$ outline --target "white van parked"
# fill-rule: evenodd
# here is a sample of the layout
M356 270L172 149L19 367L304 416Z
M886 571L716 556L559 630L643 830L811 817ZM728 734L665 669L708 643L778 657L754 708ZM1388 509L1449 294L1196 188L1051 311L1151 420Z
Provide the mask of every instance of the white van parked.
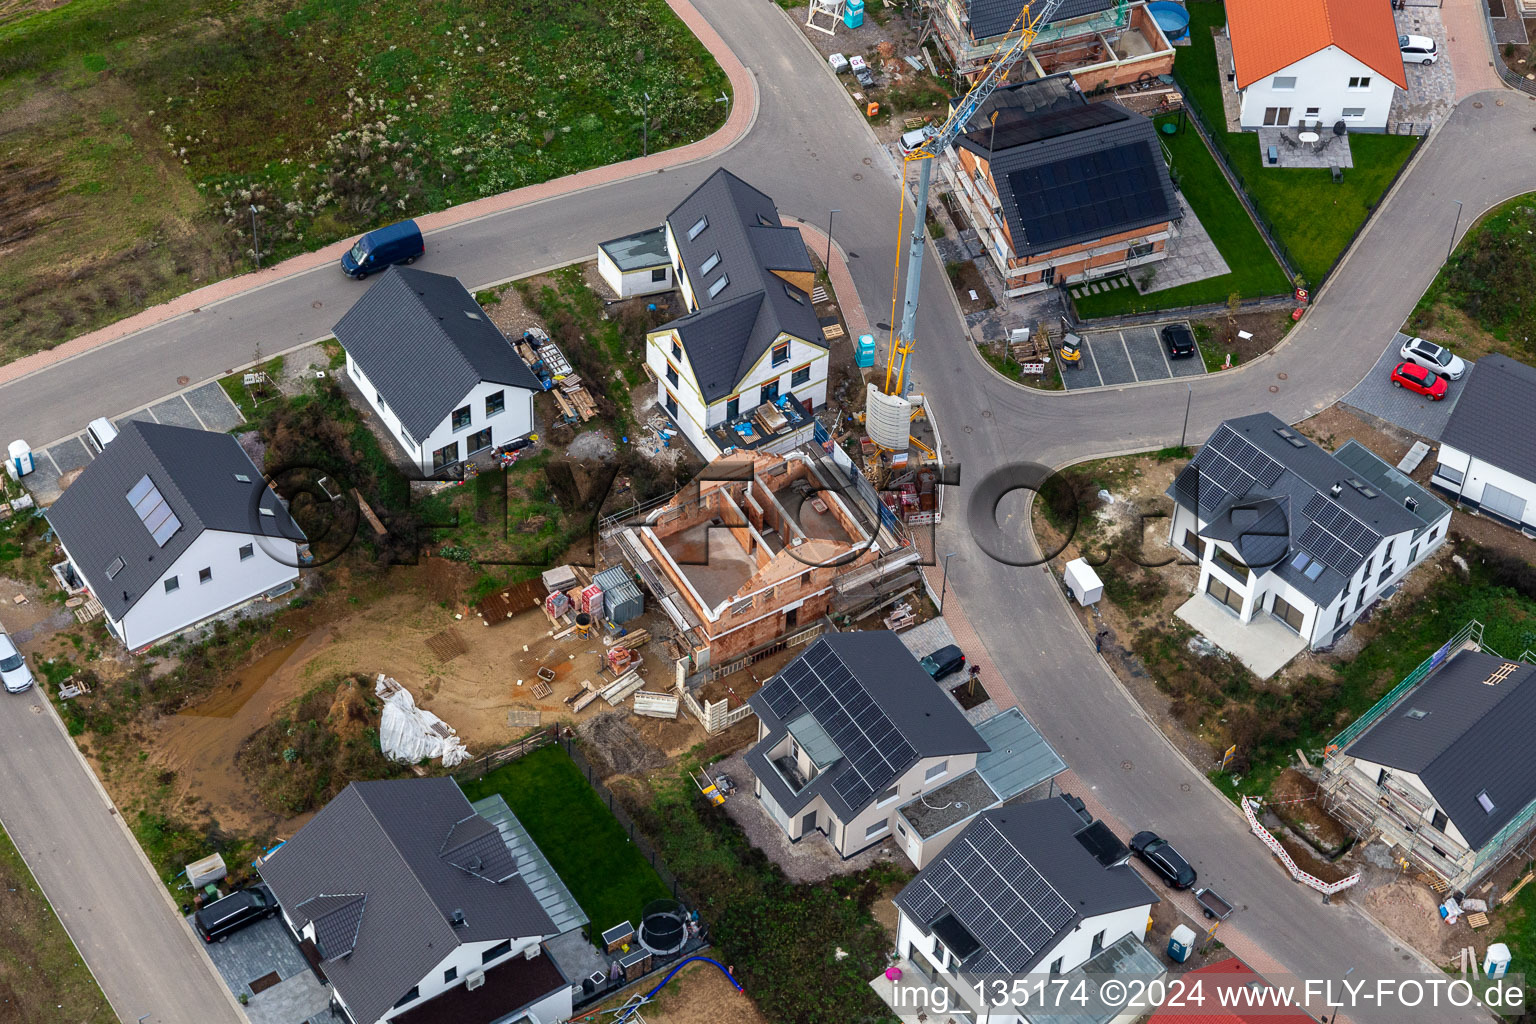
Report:
M102 417L91 421L87 428L86 435L89 445L98 454L102 453L105 446L118 436L118 431L108 418Z

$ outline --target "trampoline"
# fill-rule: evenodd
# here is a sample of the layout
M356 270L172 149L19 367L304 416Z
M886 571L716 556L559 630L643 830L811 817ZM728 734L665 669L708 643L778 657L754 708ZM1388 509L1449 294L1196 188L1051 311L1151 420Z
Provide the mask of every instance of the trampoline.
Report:
M681 951L687 943L689 935L689 913L679 901L668 899L660 899L647 904L642 914L638 934L638 940L641 946L656 956L667 956Z

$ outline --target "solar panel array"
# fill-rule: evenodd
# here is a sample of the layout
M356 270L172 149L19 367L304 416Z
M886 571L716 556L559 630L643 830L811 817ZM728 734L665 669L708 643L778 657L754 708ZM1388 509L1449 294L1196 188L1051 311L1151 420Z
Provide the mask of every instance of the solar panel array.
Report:
M843 753L846 766L838 770L830 785L852 809L860 807L877 792L882 790L916 758L916 750L900 733L829 645L817 642L806 654L787 665L761 692L770 709L783 721L799 706L804 706Z
M1072 907L990 820L982 817L947 848L941 859L923 871L904 898L916 919L930 923L948 910L982 945L983 949L964 964L965 971L980 974L1021 974L1077 916Z
M1201 511L1208 512L1227 499L1243 497L1256 487L1271 488L1285 472L1284 466L1258 448L1232 428L1222 425L1189 466L1180 473L1175 485L1178 494L1190 502L1197 500Z
M1109 124L1128 120L1128 114L1107 104L1087 104L1066 109L1043 112L1015 106L998 106L996 126L985 122L975 130L974 140L991 144L994 151L1000 151Z
M1354 572L1376 548L1382 537L1341 507L1319 493L1315 493L1303 506L1303 516L1310 521L1299 539L1302 546L1340 573L1348 575Z
M1024 234L1018 245L1036 249L1123 230L1129 226L1154 222L1171 214L1163 183L1164 169L1160 156L1155 158L1150 142L1141 139L1133 143L1080 154L1006 173L1017 218Z
M145 474L125 496L159 547L163 547L182 525L149 477Z

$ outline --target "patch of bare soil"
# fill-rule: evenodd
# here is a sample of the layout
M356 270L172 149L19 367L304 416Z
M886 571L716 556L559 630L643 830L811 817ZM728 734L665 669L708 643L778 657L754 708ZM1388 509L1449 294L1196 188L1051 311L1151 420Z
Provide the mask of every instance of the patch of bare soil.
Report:
M972 261L968 260L952 264L946 268L954 291L964 313L968 314L993 308L996 304L981 272Z
M613 775L636 775L661 768L667 761L661 750L646 742L629 713L616 710L606 710L578 724L577 732L604 767Z
M769 1024L747 993L737 990L717 968L710 964L696 963L681 970L655 1000L644 1008L643 1017L650 1024L720 1024L725 1021L734 1024Z
M1318 803L1319 790L1314 782L1293 768L1287 768L1277 779L1270 789L1271 800L1268 807L1298 831L1303 833L1330 854L1337 853L1352 835L1343 826L1325 811Z
M1360 904L1386 928L1441 966L1447 966L1454 962L1460 949L1469 945L1479 945L1478 939L1463 917L1456 925L1448 925L1439 915L1437 897L1426 885L1409 879L1403 879L1371 890L1359 898Z
M1216 355L1218 362L1230 352L1233 366L1248 362L1274 347L1286 334L1291 324L1288 313L1270 311L1243 314L1233 317L1222 315L1192 322L1200 344L1207 351ZM1241 333L1250 334L1248 338L1240 337Z

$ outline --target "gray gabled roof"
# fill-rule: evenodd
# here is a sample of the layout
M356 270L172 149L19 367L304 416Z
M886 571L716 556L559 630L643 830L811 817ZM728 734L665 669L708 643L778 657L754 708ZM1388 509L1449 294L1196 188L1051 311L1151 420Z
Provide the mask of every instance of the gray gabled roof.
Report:
M939 933L958 927L977 944L961 961L961 973L974 976L1023 975L1035 968L1060 939L1086 918L1158 903L1159 898L1126 862L1106 867L1076 835L1088 826L1061 796L984 811L894 898L899 908L925 932L934 932L935 923L949 918Z
M746 761L782 808L793 813L819 795L846 822L922 759L987 751L983 738L893 632L881 631L830 633L819 638L800 656L788 664L748 701L769 731L748 753ZM765 757L794 722L809 713L840 755L796 793Z
M1526 480L1536 481L1536 433L1529 429L1531 410L1536 404L1536 369L1499 354L1492 354L1479 359L1460 386L1462 392L1440 437L1441 442Z
M1016 103L989 103L988 116L996 109L996 124L971 122L976 127L958 139L958 144L989 161L1015 254L1036 254L1180 218L1182 214L1152 121L1112 102L1090 103L1055 76L998 90L1014 94ZM1029 94L1043 93L1037 101Z
M1202 536L1235 543L1248 564L1273 573L1323 607L1332 603L1384 538L1407 532L1416 536L1446 513L1445 506L1424 492L1418 512L1408 510L1395 490L1377 490L1374 481L1391 479L1388 466L1370 467L1371 453L1360 447L1349 450L1347 462L1322 449L1267 412L1224 421L1165 493L1181 506L1195 511L1208 526Z
M613 262L620 271L624 272L656 268L670 265L670 258L666 242L666 233L664 227L656 227L645 231L600 243L599 247Z
M827 347L808 295L773 272L812 273L813 265L797 230L783 226L772 199L721 167L670 213L666 222L678 251L677 255L694 288L697 310L658 329L676 329L706 403L728 396L782 333L807 343ZM712 297L708 292L711 286L723 277L728 283ZM691 240L690 229L702 219L707 225ZM700 269L718 253L719 259L706 273Z
M423 440L457 408L473 388L485 381L536 392L541 389L539 381L457 278L395 265L384 272L334 327L335 337L416 441Z
M204 531L210 530L304 541L304 536L250 458L232 435L162 424L129 421L47 511L47 517L86 584L113 620L120 620ZM127 498L146 475L181 525L161 547Z
M1345 754L1419 776L1435 800L1474 850L1492 838L1536 797L1536 758L1529 755L1530 737L1536 730L1536 667L1465 649L1455 654L1360 735L1346 750ZM1485 792L1494 807L1491 812L1482 807L1477 797ZM1501 673L1504 665L1517 666Z
M969 0L967 7L972 38L977 41L1007 32L1018 18L1023 4L1017 0ZM1104 11L1114 6L1117 0L1065 0L1052 18L1050 23L1055 23Z
M496 827L478 816L451 778L353 782L261 865L260 874L299 928L313 920L324 941L337 949L348 917L337 920L332 915L353 913L358 919L351 952L326 964L325 972L360 1021L375 1021L460 943L551 936L555 927L519 873ZM367 898L364 904L343 905L321 897L353 893ZM463 912L463 924L452 924L456 910ZM320 909L321 915L306 914L305 907Z

